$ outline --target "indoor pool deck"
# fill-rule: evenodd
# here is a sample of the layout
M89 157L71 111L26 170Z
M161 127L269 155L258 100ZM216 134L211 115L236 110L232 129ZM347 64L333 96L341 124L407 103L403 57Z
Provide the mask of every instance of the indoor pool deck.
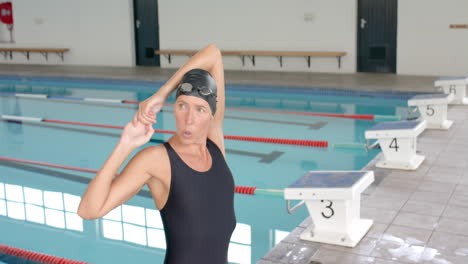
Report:
M291 263L318 264L378 263L382 264L399 263L435 263L439 264L458 263L468 264L468 106L449 106L448 118L455 121L453 126L447 131L426 130L419 136L418 145L419 152L426 156L426 160L417 171L412 172L374 168L372 161L366 168L375 171L375 182L362 194L362 217L374 219L374 226L355 248L349 248L302 241L297 237L311 221L307 218L287 237L268 253L257 263L264 264ZM401 76L390 74L369 74L365 73L349 74L288 73L226 71L226 82L238 84L269 85L350 89L357 90L434 92L433 82L438 76ZM165 81L175 70L146 67L124 68L99 67L0 65L0 75L50 76L96 78L108 78L134 80L152 80Z

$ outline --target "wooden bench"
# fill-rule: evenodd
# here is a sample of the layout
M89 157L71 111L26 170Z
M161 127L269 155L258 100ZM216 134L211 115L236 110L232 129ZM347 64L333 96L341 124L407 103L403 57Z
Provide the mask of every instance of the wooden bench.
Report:
M27 57L28 61L30 57L30 53L38 53L42 54L48 61L48 53L56 53L62 60L63 62L64 58L64 54L65 52L69 52L70 50L66 48L20 48L12 47L14 48L6 47L0 47L0 53L3 54L4 58L7 59L7 57L8 53L11 60L13 57L13 52L21 52Z
M280 63L281 68L283 64L283 56L303 57L306 59L309 69L311 64L311 57L336 57L338 61L338 68L341 68L341 57L346 55L346 52L342 52L328 51L324 52L312 51L221 51L223 56L238 56L241 58L243 66L245 65L245 57L249 58L255 67L255 56L273 56L277 57ZM155 53L166 57L171 64L171 55L183 55L192 56L198 51L194 50L156 50Z

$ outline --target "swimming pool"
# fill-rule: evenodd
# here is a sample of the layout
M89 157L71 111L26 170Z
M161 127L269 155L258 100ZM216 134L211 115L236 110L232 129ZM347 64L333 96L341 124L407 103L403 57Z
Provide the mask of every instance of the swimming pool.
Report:
M364 131L376 123L371 120L365 120L304 115L300 113L322 112L342 114L375 115L406 118L407 112L407 100L412 94L390 94L386 93L337 91L279 87L227 85L224 130L226 135L234 135L309 140L324 140L330 143L328 148L320 148L230 140L226 140L227 159L237 186L253 186L263 189L282 189L310 170L345 170L362 168L377 154L378 150L365 151L361 148L332 148L332 144L365 144ZM165 250L164 234L158 212L147 192L141 193L100 220L84 221L75 214L79 200L93 174L31 165L0 161L0 243L91 263L162 263ZM95 102L82 102L71 98L85 97L141 101L151 95L162 83L71 79L2 77L0 83L0 114L122 126L133 117L136 105ZM0 122L0 156L95 169L99 169L117 142L121 130L48 123L28 123ZM255 263L289 232L308 215L304 207L290 215L286 212L285 201L280 197L265 195L251 195L235 194L235 210L238 223L229 247L229 261L235 263ZM175 130L171 106L166 106L159 115L156 129ZM44 94L64 97L59 99L20 98L6 93ZM172 135L156 133L151 144L159 144Z

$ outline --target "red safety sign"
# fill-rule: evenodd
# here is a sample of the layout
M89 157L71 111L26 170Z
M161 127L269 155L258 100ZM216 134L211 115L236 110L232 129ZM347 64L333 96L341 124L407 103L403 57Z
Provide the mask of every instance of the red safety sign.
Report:
M13 20L12 3L10 2L3 2L5 3L0 3L0 21L4 23L9 25L13 24Z

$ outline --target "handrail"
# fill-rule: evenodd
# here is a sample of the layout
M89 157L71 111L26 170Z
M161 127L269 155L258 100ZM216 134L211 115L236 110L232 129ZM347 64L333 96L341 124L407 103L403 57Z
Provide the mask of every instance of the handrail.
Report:
M292 208L290 207L291 205L291 201L289 200L287 200L287 210L289 214L291 214L295 211L306 202L304 200L301 202L300 202L297 204Z

